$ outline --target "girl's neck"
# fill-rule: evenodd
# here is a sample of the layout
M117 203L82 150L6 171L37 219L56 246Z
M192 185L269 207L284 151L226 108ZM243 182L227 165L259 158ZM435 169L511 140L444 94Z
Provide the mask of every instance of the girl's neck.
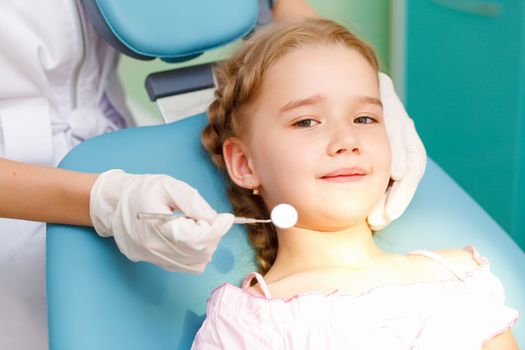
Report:
M337 232L323 232L295 227L278 233L279 247L276 259L267 276L278 279L299 272L322 268L338 268L359 269L366 268L379 259L387 255L376 244L373 238L372 232L365 221L359 224Z

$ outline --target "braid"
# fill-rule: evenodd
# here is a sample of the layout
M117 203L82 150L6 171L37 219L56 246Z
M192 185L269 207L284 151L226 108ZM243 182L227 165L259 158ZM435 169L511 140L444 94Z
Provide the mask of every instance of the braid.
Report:
M230 137L238 135L240 127L237 121L240 117L239 113L235 113L237 118L233 117L235 106L238 106L241 87L235 77L243 76L235 69L236 62L231 62L219 64L214 71L216 82L215 98L208 110L208 123L202 132L202 143L211 156L213 162L219 169L226 171L226 166L224 160L222 146L225 140ZM259 267L259 272L266 273L275 261L278 246L275 228L271 225L266 224L248 225L248 236L251 244L255 250L257 263ZM228 196L234 210L234 215L239 216L260 218L269 217L269 213L261 197L253 195L250 190L238 186L228 178Z

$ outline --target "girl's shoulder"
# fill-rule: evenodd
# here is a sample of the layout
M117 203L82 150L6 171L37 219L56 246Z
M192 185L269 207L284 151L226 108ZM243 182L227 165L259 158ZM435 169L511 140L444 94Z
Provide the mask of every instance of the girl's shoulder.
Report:
M442 275L444 280L448 276L463 281L468 277L476 275L489 275L490 269L490 264L488 258L480 254L474 245L470 245L460 249L447 249L428 251L430 250L416 250L406 254L415 261L415 265L425 266L434 270L437 275Z
M470 245L462 249L452 249L436 250L433 252L441 256L442 256L452 264L459 270L467 273L481 266L481 265L488 264L488 259L479 253L475 246Z

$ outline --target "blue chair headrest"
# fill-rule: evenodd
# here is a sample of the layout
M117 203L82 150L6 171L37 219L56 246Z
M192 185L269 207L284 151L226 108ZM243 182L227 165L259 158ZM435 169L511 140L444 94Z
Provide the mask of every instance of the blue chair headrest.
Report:
M244 36L251 32L257 23L259 5L257 0L203 0L181 1L160 0L138 1L110 0L84 0L85 7L99 33L113 46L124 53L136 58L145 59L160 58L170 61L182 60L195 57L203 52L226 44Z

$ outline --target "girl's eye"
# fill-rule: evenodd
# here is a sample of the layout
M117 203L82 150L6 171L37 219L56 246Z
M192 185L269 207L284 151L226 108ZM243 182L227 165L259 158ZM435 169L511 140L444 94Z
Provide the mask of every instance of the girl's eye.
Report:
M293 124L294 126L302 128L308 128L318 124L320 123L313 119L303 119Z
M357 124L369 124L374 123L377 121L373 118L368 116L361 116L356 118L355 117L354 122Z

